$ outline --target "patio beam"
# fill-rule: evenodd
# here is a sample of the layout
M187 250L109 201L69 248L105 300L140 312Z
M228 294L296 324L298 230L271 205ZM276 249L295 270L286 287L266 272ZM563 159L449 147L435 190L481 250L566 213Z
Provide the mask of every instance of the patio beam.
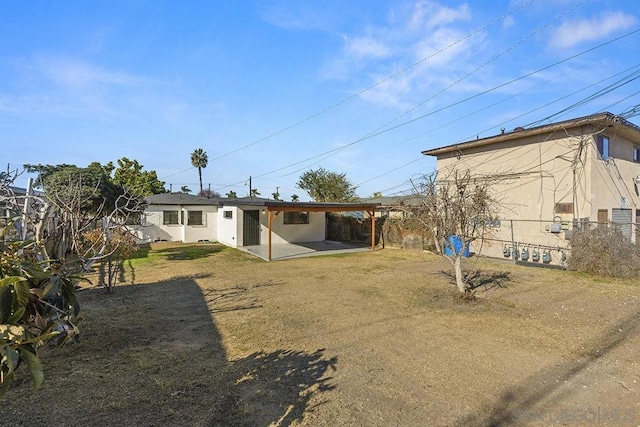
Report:
M312 206L302 206L298 207L290 206L268 206L267 209L273 212L333 212L364 211L374 210L376 206L366 206L362 207L358 206L357 207L351 206L326 206L322 207Z

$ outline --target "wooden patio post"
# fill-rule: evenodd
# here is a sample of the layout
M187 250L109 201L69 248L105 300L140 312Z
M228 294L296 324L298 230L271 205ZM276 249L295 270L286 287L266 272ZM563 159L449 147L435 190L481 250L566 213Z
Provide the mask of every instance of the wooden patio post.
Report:
M371 211L367 211L371 219L371 247L372 251L374 251L375 245L375 210Z
M271 210L268 210L268 261L271 261L272 255L272 226L273 214Z

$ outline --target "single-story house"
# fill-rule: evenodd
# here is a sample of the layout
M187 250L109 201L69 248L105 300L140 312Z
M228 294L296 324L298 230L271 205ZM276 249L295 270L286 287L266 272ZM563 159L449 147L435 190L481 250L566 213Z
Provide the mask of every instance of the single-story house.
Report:
M326 212L355 211L365 211L370 216L374 216L377 203L337 203L289 202L258 198L209 198L180 193L165 193L146 197L145 215L138 233L139 240L143 242L168 241L196 242L201 241L215 241L235 248L269 244L269 259L271 259L271 245L283 243L317 242L326 240Z
M498 256L529 255L534 251L547 253L552 262L562 263L572 231L588 223L613 224L619 227L627 238L633 241L639 241L640 207L640 127L619 116L606 112L525 129L519 128L493 136L423 151L423 155L436 156L438 180L445 179L455 170L469 171L475 180L489 181L494 195L501 203L501 220L491 226L495 228L492 241L479 242L485 254Z

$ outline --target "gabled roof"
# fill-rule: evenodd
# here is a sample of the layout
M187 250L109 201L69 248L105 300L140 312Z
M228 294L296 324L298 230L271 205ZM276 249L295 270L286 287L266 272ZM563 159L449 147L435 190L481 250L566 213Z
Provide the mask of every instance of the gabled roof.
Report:
M210 198L182 193L162 193L160 194L151 195L145 197L145 201L150 205L218 205L221 198Z
M616 132L623 133L628 136L633 140L640 141L640 127L630 122L623 118L608 112L603 112L591 115L545 125L534 127L529 129L517 128L513 131L475 140L422 151L424 155L436 156L469 148L485 146L501 142L519 139L531 136L548 133L553 133L559 131L587 125L597 125L611 127L615 128Z

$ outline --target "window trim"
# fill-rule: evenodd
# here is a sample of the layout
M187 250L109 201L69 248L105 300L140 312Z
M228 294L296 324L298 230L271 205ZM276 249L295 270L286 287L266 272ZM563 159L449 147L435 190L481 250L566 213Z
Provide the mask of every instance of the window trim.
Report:
M204 220L205 216L203 211L201 210L191 210L187 212L187 225L194 226L201 226L205 225ZM192 218L192 214L193 214L195 215L199 213L200 217L199 218L199 222L194 222L193 220L198 218Z
M223 210L223 219L233 219L233 211L231 210Z
M599 134L596 142L599 158L600 159L605 161L609 160L610 156L610 139L608 136Z
M310 223L310 217L309 212L292 211L290 212L284 212L283 219L283 225L305 225Z
M163 225L180 225L179 219L178 210L163 210ZM175 218L175 222L172 221L173 218Z
M554 211L555 214L573 214L574 212L574 206L573 202L559 202L555 204Z

